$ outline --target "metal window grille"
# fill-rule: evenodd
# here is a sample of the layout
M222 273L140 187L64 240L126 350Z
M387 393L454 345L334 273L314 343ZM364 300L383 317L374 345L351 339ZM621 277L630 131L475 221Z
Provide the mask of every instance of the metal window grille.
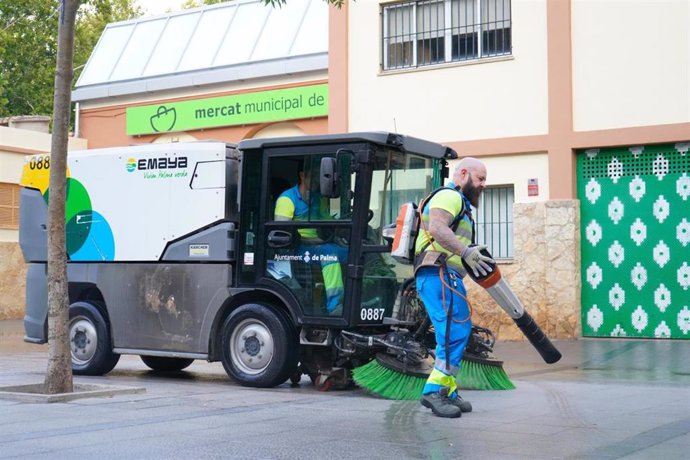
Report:
M419 0L383 6L383 70L410 68L442 63L470 60L502 55L510 55L512 51L511 34L511 0Z
M475 239L478 244L483 244L487 246L495 258L504 259L512 259L514 254L513 231L513 214L514 192L513 185L508 186L498 186L485 188L480 198L480 205L478 209L473 207L472 211L475 221Z

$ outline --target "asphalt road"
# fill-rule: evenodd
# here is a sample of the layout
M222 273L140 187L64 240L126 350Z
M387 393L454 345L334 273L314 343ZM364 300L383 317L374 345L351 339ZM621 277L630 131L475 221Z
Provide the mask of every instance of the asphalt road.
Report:
M47 459L88 458L111 459L196 459L235 458L258 459L536 459L577 458L678 459L690 456L690 341L612 340L555 341L565 358L554 366L545 365L527 343L498 343L496 351L518 389L507 391L466 391L461 395L472 402L475 410L459 419L440 419L414 401L392 401L375 398L361 390L318 392L305 376L298 387L287 384L270 390L239 387L227 378L220 363L195 362L186 372L154 374L136 356L124 356L113 372L104 377L75 377L75 383L145 388L145 393L81 399L62 403L27 403L0 399L0 459L15 458ZM20 322L0 321L0 387L43 382L46 366L47 347L22 343Z

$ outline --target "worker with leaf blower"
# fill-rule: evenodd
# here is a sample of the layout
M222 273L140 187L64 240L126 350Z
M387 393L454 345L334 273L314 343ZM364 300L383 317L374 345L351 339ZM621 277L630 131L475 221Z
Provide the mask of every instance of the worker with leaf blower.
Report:
M415 248L415 278L417 291L425 306L434 327L437 344L434 367L422 391L421 403L439 417L454 418L472 410L471 404L460 397L457 390L456 377L472 327L470 306L467 300L463 277L467 273L462 261L477 277L489 274L495 261L490 257L480 252L486 247L474 245L474 224L470 205L478 208L480 195L485 186L487 172L484 163L474 158L469 157L461 160L454 172L452 183L437 191L420 205L421 220Z

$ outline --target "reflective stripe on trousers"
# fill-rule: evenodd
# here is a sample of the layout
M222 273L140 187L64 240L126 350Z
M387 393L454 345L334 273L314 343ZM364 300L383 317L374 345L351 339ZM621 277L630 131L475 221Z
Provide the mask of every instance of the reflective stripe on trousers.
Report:
M428 394L440 391L443 387L448 388L448 393L451 398L455 398L457 386L455 377L459 371L462 355L465 349L471 330L471 320L467 319L469 315L468 305L464 298L443 285L439 277L438 267L425 267L419 269L416 276L416 284L417 292L424 304L434 327L436 340L436 360L434 369L429 377L423 390L423 394ZM461 277L452 269L448 269L451 279L446 278L446 283L450 282L452 288L466 296L466 291ZM446 354L446 334L447 310L452 302L453 310L452 318L456 321L451 321L448 354ZM445 308L444 308L442 288L445 292Z
M322 262L322 274L326 291L327 303L326 307L329 313L333 312L341 305L342 305L344 293L344 286L342 276L342 270L339 262Z

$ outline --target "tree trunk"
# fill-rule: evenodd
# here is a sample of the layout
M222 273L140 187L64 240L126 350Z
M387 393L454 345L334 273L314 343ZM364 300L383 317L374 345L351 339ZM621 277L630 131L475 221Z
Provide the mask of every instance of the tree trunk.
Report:
M48 214L48 302L49 306L48 323L48 339L49 347L48 364L45 382L45 391L49 394L73 392L73 385L68 327L68 308L69 304L67 286L65 219L66 193L66 169L71 103L71 91L74 44L75 15L81 0L61 0L61 5L58 29L58 49L54 93L53 124L51 147L50 188Z

